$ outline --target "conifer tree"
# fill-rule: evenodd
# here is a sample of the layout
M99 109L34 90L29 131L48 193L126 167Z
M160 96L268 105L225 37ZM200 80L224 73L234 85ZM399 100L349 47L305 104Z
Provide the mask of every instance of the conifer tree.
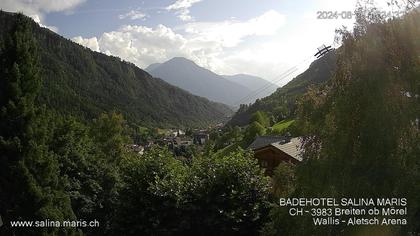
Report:
M46 114L35 106L35 102L41 82L40 78L36 48L31 32L31 27L29 19L20 13L3 43L0 52L0 213L5 224L2 229L10 234L22 234L17 230L24 230L26 235L45 233L58 230L55 228L43 228L41 233L35 228L11 228L9 222L15 220L70 220L75 218L70 206L68 197L61 188L58 164L56 160L46 144L48 139L49 131L44 120L48 118Z

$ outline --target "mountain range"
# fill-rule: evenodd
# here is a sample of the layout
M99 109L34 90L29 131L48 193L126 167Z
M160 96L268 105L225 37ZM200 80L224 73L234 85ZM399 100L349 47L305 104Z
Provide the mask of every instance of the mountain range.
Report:
M274 92L279 88L278 85L277 85L259 77L251 75L243 74L239 74L235 75L223 75L224 78L231 81L242 85L243 86L247 87L249 89L253 92L252 97L252 99L256 100L256 99L265 97L272 94Z
M43 82L38 99L38 104L44 104L50 109L63 114L67 114L85 119L93 119L103 112L116 111L122 113L129 122L147 126L168 127L201 127L225 121L232 112L230 108L223 104L210 101L208 99L193 95L160 79L153 77L133 64L115 57L92 51L40 26L31 19L31 33L37 45ZM0 11L0 43L8 39L13 29L17 24L17 14Z
M223 76L215 73L198 65L192 61L181 57L177 57L163 63L158 63L152 64L148 67L145 70L155 77L162 79L171 84L186 90L193 94L207 98L214 101L226 104L232 107L236 107L239 106L239 102L244 103L252 103L257 99L268 95L277 89L277 86L261 78L255 76L245 75ZM262 93L254 94L255 90L266 86L269 88Z
M249 124L252 114L258 111L263 111L278 117L293 117L296 107L296 103L299 97L304 94L311 85L319 85L329 80L336 69L336 50L333 50L321 58L312 62L308 69L296 77L284 86L278 89L272 94L264 98L258 100L249 106L243 106L239 109L228 123L228 125L235 126L243 126Z

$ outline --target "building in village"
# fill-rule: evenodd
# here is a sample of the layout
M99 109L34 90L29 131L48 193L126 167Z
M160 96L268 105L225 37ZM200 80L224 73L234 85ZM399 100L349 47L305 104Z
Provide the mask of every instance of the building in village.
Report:
M254 156L258 161L261 166L266 170L266 175L272 176L275 168L282 162L288 162L293 164L297 164L302 160L300 156L301 150L301 138L293 138L281 136L259 136L249 145L248 149L254 151Z
M193 144L193 139L189 137L185 136L178 136L176 137L164 137L163 139L159 140L158 144L162 146L167 146L171 148L175 147L184 146L189 146Z
M193 140L194 144L203 145L209 140L210 136L208 132L204 131L198 131L200 132L196 132L193 136Z
M141 145L133 144L129 145L127 145L128 150L129 150L140 155L143 155L145 150L145 147Z
M185 136L186 132L185 134L185 131L178 129L174 130L171 130L170 132L170 136L173 137L180 137Z
M193 144L193 140L191 138L187 137L177 137L173 139L173 144L176 146L189 146Z

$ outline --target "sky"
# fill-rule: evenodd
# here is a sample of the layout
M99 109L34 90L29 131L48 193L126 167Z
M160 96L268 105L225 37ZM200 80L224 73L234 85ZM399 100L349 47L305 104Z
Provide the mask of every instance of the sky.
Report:
M339 46L334 40L335 30L344 26L351 29L354 23L354 16L349 19L317 19L318 11L346 12L355 10L356 0L184 0L0 0L0 8L6 11L21 12L31 17L43 27L47 27L61 35L93 50L118 57L135 64L143 69L153 63L162 63L174 57L185 57L208 69L222 75L245 74L256 75L282 86L299 73L303 72L314 59L313 55L321 44ZM291 68L297 68L291 75L283 76ZM378 0L380 5L386 0Z

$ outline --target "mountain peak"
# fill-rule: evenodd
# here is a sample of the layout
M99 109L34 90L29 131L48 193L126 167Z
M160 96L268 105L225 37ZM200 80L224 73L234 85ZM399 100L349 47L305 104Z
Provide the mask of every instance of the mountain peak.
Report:
M237 101L245 97L253 91L238 83L228 80L221 76L205 68L201 67L192 61L183 57L175 57L164 63L151 71L150 72L154 77L162 79L173 85L186 90L193 94L207 98L210 100L227 104L231 106L235 106Z
M173 58L165 62L161 63L154 63L149 65L146 69L144 70L150 73L155 70L162 66L176 66L177 68L181 67L192 68L199 68L199 66L194 62L193 61L183 57L173 57Z
M195 62L189 59L182 57L175 57L171 59L166 62L165 63L165 64L170 63L174 63L186 65L190 65L191 67L191 65L198 66Z

